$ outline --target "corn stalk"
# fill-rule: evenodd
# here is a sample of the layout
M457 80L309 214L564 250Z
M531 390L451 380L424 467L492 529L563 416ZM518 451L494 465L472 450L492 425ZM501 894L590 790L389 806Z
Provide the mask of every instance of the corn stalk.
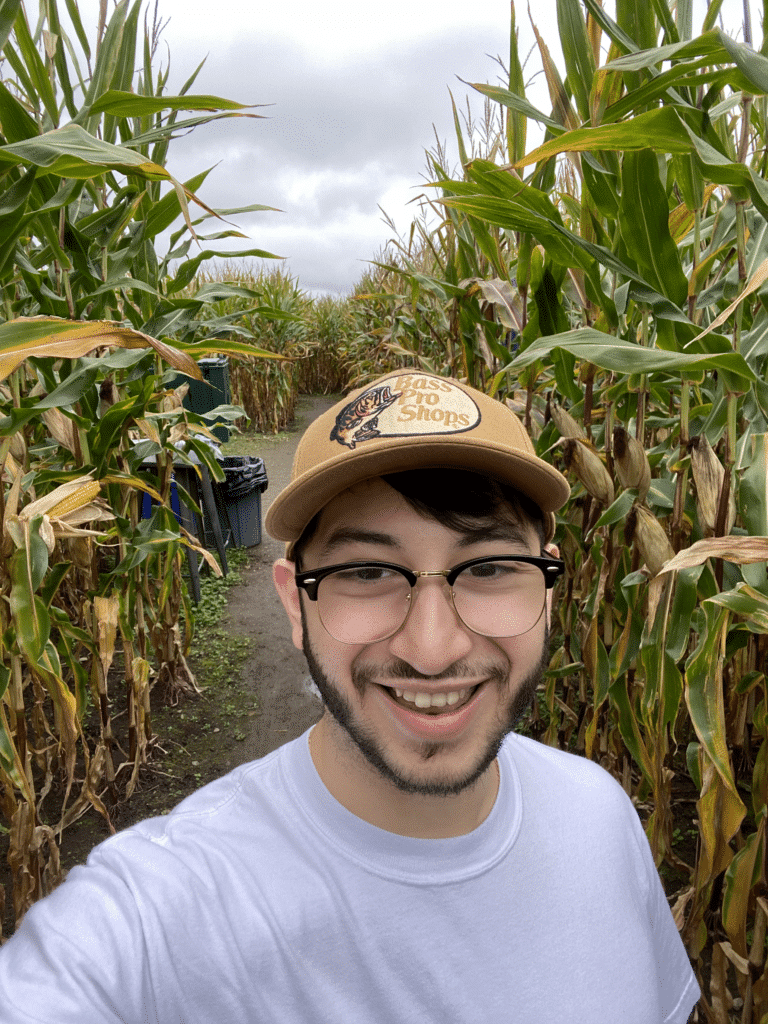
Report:
M552 108L537 111L526 97L513 20L507 82L473 87L506 113L505 147L474 152L459 136L461 168L452 175L435 159L432 206L444 211L437 227L416 226L417 252L402 243L388 270L404 281L388 324L400 357L464 376L522 413L542 456L561 464L573 482L572 498L560 516L557 538L569 571L555 599L557 638L548 680L530 727L542 739L601 761L637 801L681 931L702 983L701 1011L710 1022L729 1024L734 998L742 999L740 1021L759 1024L768 1012L765 844L767 790L768 516L768 306L768 188L765 183L767 58L713 27L719 5L711 4L699 37L678 4L618 4L615 21L596 0L557 0L557 14L566 74L563 78L539 39ZM545 126L544 143L525 153L526 121ZM683 821L697 829L696 849L682 846L676 825ZM502 344L503 317L514 313L518 303L512 347Z

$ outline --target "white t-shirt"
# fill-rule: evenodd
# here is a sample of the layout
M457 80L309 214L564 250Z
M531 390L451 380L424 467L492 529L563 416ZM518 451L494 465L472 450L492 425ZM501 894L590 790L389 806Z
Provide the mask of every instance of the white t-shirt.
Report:
M111 838L92 851L86 867L73 868L65 884L30 910L17 934L0 950L0 1024L316 1024L571 1024L685 1024L700 993L671 915L637 815L620 786L599 766L516 735L507 738L499 758L501 782L496 804L481 826L466 836L437 840L414 839L381 830L355 817L331 797L313 767L306 734L260 760L243 766L188 798L169 816L149 820Z

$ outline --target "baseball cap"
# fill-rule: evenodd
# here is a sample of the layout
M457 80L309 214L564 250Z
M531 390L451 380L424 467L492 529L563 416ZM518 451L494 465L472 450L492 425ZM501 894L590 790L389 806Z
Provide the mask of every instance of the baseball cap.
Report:
M353 392L312 422L299 442L293 464L291 482L273 502L264 520L267 531L276 539L294 543L315 515L338 494L366 479L409 470L434 468L470 470L510 485L529 498L544 512L547 541L554 535L554 512L565 504L571 490L562 473L536 456L532 442L517 416L504 403L454 379L414 370L394 371Z

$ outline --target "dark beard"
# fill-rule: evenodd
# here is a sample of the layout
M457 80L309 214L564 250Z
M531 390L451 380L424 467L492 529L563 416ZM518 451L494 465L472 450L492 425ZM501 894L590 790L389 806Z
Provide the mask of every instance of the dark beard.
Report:
M321 695L326 709L347 734L372 767L402 792L427 796L454 796L474 785L493 763L505 738L528 710L549 661L548 630L545 634L540 662L522 682L508 705L506 716L499 718L497 728L488 738L487 744L476 765L462 777L449 781L412 779L401 774L385 759L375 735L361 727L355 720L351 705L342 694L340 687L325 674L312 648L307 629L306 619L303 615L303 649L311 676ZM435 676L424 676L414 670L405 662L397 660L386 667L385 676L391 679L418 679L461 678L465 673L457 666ZM368 687L373 684L370 671L352 666L352 683L363 700ZM495 684L500 688L507 685L510 666L507 661L507 670L502 670L498 664L489 665L486 674L490 685ZM444 749L446 744L425 741L421 748L422 761L426 762Z

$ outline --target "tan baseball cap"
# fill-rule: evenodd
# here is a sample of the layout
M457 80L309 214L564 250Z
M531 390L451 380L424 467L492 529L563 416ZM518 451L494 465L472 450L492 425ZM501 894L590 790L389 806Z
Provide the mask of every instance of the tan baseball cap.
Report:
M294 460L291 483L274 500L266 516L265 527L274 538L291 543L297 541L313 517L337 494L366 479L413 469L442 468L471 470L510 485L531 499L546 514L548 541L554 532L554 512L565 504L571 490L563 474L536 456L533 444L518 417L504 404L454 379L413 370L393 371L361 389L355 391L313 421L299 443Z

